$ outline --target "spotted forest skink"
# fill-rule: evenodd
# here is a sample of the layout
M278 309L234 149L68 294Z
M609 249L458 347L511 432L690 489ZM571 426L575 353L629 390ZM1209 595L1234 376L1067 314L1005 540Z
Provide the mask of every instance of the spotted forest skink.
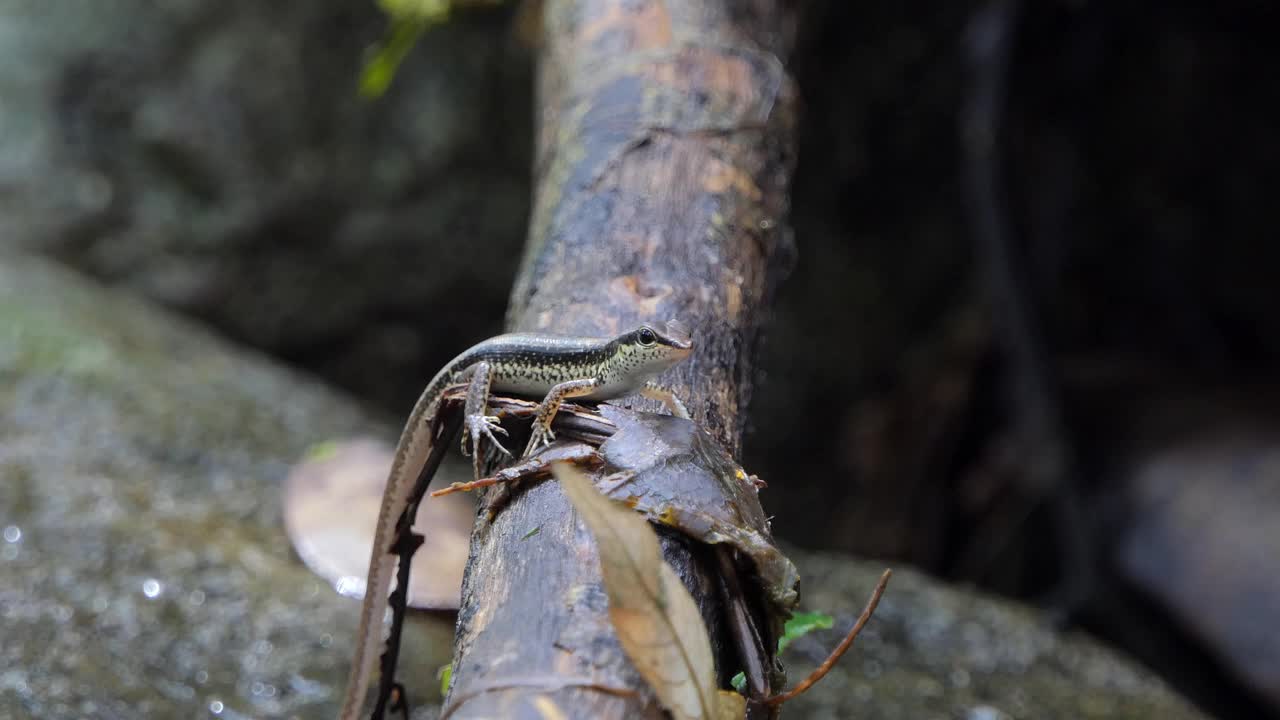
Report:
M462 440L464 454L470 441L476 477L480 477L482 440L487 439L498 451L510 455L494 434L506 434L497 417L486 415L489 391L544 398L538 408L524 457L555 439L550 426L562 402L567 399L603 400L638 393L663 401L675 416L689 417L683 405L674 395L654 384L651 379L689 354L693 346L689 334L675 321L662 326L645 324L612 338L585 338L538 334L506 334L487 339L457 356L432 379L416 403L400 436L379 512L357 634L354 658L340 716L341 720L356 720L363 705L378 647L383 641L383 620L388 594L398 558L391 547L396 541L397 522L406 509L420 471L431 452L431 430L446 388L468 382Z

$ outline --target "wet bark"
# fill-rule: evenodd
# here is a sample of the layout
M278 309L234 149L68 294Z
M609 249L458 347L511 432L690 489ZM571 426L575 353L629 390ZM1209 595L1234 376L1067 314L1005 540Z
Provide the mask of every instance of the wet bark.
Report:
M602 336L613 334L639 321L678 318L694 332L696 352L661 379L685 400L694 418L737 456L754 376L755 349L774 290L791 265L792 249L786 222L788 188L794 155L794 90L782 64L791 44L792 11L782 0L671 2L625 0L546 0L539 82L539 128L534 209L523 267L512 294L508 329ZM518 494L491 522L477 522L460 611L452 684L444 712L450 718L505 717L621 718L662 716L661 708L622 651L610 624L595 551L556 484L543 481ZM663 533L664 554L696 598L711 631L724 679L741 668L724 636L712 555L681 538ZM656 409L651 401L634 400L623 404Z

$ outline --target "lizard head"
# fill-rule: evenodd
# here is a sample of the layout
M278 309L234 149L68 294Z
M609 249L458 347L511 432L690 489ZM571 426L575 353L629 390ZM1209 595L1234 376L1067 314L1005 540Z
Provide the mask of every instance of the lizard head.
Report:
M690 355L693 345L689 331L677 321L673 320L663 325L647 322L618 336L615 341L617 352L615 358L628 368L638 370L640 374L651 377Z

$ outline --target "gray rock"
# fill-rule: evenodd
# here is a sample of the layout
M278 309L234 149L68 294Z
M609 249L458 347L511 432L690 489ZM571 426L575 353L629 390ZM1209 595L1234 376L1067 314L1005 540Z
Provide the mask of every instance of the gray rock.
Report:
M786 718L884 720L1005 720L1013 718L1080 720L1089 718L1186 720L1205 717L1151 674L1081 633L1058 633L1033 609L967 589L953 588L911 570L897 568L876 613L843 660L821 683L786 706ZM831 613L836 619L834 628L800 638L783 655L792 685L807 675L841 639L862 609L885 565L840 555L791 552L802 576L802 609Z
M0 717L78 718L330 716L344 681L359 606L307 571L290 550L281 519L280 485L289 467L313 443L375 428L390 436L389 427L374 424L351 401L246 352L230 351L208 333L120 294L104 291L42 261L0 257L0 638ZM453 629L447 623L416 621L406 637L406 677L430 677L449 657ZM439 691L430 686L416 689L428 699Z

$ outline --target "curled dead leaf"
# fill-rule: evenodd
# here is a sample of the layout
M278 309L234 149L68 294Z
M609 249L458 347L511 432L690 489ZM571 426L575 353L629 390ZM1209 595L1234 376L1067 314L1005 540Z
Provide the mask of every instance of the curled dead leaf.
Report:
M767 518L758 500L758 488L745 471L706 430L693 423L673 417L632 411L605 404L598 411L618 429L598 449L607 462L607 472L623 479L603 491L612 499L621 501L658 523L672 527L702 543L731 545L752 562L758 580L778 625L775 635L781 632L781 621L791 614L798 600L799 573L773 541Z

